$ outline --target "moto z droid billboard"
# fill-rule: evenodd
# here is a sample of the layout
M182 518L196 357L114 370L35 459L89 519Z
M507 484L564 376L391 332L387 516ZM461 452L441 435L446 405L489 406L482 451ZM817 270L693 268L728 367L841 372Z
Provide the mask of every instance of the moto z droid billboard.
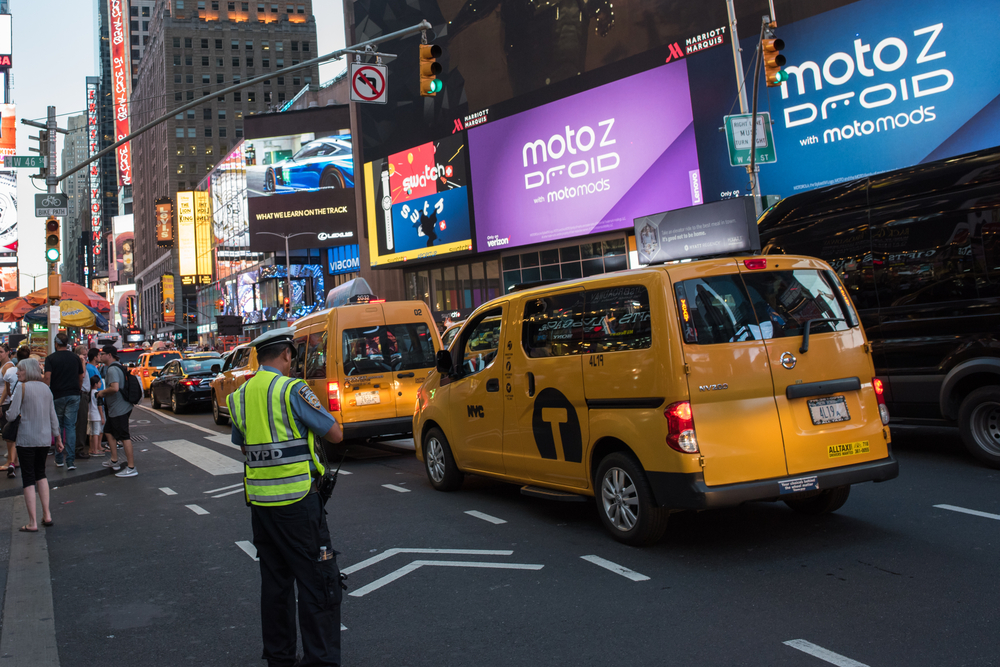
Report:
M469 135L478 252L525 245L632 227L633 219L649 213L702 204L702 197L686 65L682 60L471 129Z

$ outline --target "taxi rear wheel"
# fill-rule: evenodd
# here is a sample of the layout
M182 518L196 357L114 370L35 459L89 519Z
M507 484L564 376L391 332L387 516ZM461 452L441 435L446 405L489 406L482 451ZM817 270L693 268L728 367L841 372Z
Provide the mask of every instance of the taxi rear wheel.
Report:
M995 468L1000 468L1000 387L981 387L971 393L962 401L959 413L959 426L963 442L970 453L982 462Z
M784 501L788 507L797 512L811 516L815 516L833 512L841 508L848 499L851 487L848 485L822 491L816 495L805 498L794 499L788 499Z
M616 540L634 546L650 545L659 541L665 532L669 516L668 510L656 506L651 487L639 462L631 455L621 452L615 452L606 456L599 466L595 480L596 485L598 509L602 522Z
M439 428L435 427L430 429L424 437L423 450L425 467L428 478L434 488L441 491L453 491L459 488L464 478L464 474L458 469L445 436Z

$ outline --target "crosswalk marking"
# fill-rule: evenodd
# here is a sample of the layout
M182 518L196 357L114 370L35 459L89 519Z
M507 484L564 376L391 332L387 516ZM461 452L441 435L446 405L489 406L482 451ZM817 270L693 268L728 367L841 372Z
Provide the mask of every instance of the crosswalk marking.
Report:
M610 561L594 555L587 555L580 558L636 582L650 580L648 576L641 574Z
M168 487L161 487L159 490L168 496L177 495L177 492L174 491Z
M384 484L383 487L392 490L402 493L406 493L412 490L391 484Z
M239 451L240 447L232 442L231 435L221 434L208 436L205 439L213 442Z
M238 488L242 488L243 484L242 482L239 483L207 491L204 492L206 495L213 494L224 491L229 491L227 490Z
M201 507L193 504L185 505L185 506L197 515L206 515L210 513Z
M246 553L255 561L259 561L259 558L257 556L257 551L254 545L249 541L237 541L235 544Z
M231 495L244 492L241 484L241 488L230 491L225 492L217 495L213 495L212 498L220 498Z
M476 518L498 525L507 523L507 521L475 510L471 510L464 513Z
M198 445L187 440L179 439L154 443L161 448L198 467L214 476L229 474L241 474L245 471L243 463L202 445Z

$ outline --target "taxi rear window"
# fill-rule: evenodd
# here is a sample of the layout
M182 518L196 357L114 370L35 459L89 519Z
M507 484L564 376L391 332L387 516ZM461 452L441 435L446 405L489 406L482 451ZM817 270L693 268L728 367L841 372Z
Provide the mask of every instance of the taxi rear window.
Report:
M817 270L795 270L713 276L682 281L676 284L675 289L683 336L686 343L705 345L802 335L806 322L812 320L811 333L823 333L848 329L853 317L846 316L837 293L838 286L831 285L827 276Z
M180 353L154 353L149 355L148 360L148 366L156 368L161 368L167 364L170 360L183 358Z
M349 376L390 371L401 371L428 368L435 366L435 353L431 333L425 323L405 323L343 330L343 362L345 374Z
M635 285L582 291L529 300L525 305L524 348L531 358L645 349L650 347L652 334L648 292L644 286Z

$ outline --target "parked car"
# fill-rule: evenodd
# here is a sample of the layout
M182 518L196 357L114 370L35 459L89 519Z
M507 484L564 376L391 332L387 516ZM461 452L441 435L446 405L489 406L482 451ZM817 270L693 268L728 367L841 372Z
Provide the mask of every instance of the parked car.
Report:
M258 366L256 358L256 350L249 343L238 346L227 353L227 357L223 359L214 359L211 368L219 367L211 383L211 400L214 422L219 425L225 425L229 423L229 413L227 405L228 396L256 373Z
M311 190L325 188L349 188L354 186L353 150L350 135L335 135L317 139L306 144L290 157L266 168L264 179L264 191L270 193L279 193L290 190Z
M1000 468L1000 149L994 148L797 194L778 202L761 216L758 227L764 254L808 254L828 261L839 274L857 308L871 343L876 373L886 386L886 400L895 423L957 425L967 450L987 465Z
M149 389L151 384L166 364L173 360L182 358L182 353L175 351L166 351L162 352L145 352L141 354L135 362L135 366L131 369L131 373L139 378L143 390L144 396L149 396Z
M169 404L174 413L179 413L192 406L209 404L211 396L211 381L215 374L211 368L218 363L215 359L196 360L176 359L167 363L150 385L150 394L152 406L156 410L164 404Z

